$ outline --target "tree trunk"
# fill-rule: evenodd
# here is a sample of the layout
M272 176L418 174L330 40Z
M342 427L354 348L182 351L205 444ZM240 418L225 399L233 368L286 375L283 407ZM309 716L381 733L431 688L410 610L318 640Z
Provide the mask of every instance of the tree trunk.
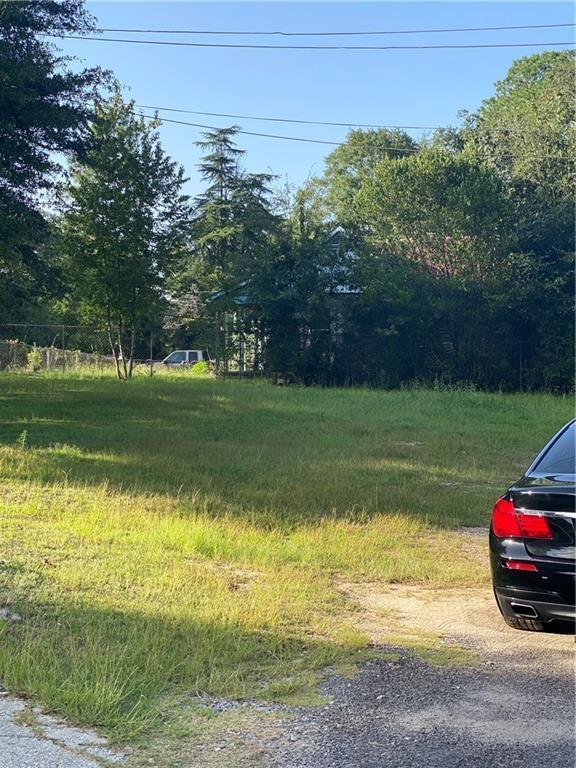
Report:
M133 284L132 288L130 320L131 324L130 331L130 355L128 367L128 378L132 378L135 348L136 328L136 319L137 297L137 289Z
M122 378L120 368L119 366L118 351L112 337L112 325L110 312L108 307L107 314L108 314L107 321L107 327L108 339L114 360L115 366L115 370L117 379L121 380Z
M131 378L133 370L133 364L135 348L135 336L136 336L134 323L133 322L131 329L130 354L129 364L128 371L128 378Z
M123 330L121 317L118 322L117 329L117 342L119 355L122 360L122 374L120 378L125 380L128 378L128 374L126 362L126 357L124 351L122 340L122 330Z

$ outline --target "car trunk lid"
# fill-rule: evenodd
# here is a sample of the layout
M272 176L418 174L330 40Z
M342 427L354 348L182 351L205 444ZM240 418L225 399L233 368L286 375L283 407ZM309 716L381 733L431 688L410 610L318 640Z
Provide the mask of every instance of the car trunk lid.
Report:
M552 539L525 539L524 542L527 550L532 557L542 559L574 560L576 556L576 488L572 485L560 482L547 485L537 485L525 480L523 486L510 489L510 495L517 513L525 515L538 515L543 516L547 519L552 535Z

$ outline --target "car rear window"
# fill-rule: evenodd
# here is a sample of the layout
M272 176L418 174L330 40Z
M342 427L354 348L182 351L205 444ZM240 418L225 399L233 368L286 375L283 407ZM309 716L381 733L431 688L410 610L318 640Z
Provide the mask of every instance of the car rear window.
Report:
M538 463L535 468L536 472L550 474L576 474L576 469L575 445L576 437L576 429L574 424L571 424L553 444Z

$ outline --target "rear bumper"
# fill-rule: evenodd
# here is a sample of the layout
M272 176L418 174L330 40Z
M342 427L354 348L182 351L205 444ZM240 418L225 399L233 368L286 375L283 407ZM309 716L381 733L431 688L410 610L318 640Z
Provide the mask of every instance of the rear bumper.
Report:
M492 577L495 596L501 611L507 617L521 617L538 619L543 622L555 620L576 621L575 594L575 562L568 559L535 558L531 556L522 540L495 538L491 530L490 541L490 554ZM538 571L511 570L505 566L508 560L524 561L536 566ZM524 606L532 606L536 614L529 611L523 613L517 605Z
M576 607L561 600L558 595L513 588L501 588L495 587L495 596L503 615L510 617L531 617L523 608L526 606L533 608L537 615L532 617L548 623L553 620L569 621L576 622Z

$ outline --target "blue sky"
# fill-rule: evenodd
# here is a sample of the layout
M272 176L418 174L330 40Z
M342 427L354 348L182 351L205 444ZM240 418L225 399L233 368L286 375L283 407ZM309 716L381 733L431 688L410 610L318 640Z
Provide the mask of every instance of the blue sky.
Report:
M458 109L474 110L492 92L494 82L503 77L514 59L539 49L503 49L396 51L288 51L199 49L66 40L60 46L90 64L112 69L130 97L138 103L195 110L360 123L437 125L456 124ZM341 31L483 26L571 22L575 19L571 3L549 2L401 2L243 3L245 2L91 2L86 5L102 27L223 29L228 30ZM252 172L272 171L297 186L310 175L321 174L328 146L243 136L239 143L246 152L245 163ZM393 44L560 41L573 39L573 29L552 29L357 38L209 38L214 42ZM195 195L201 188L196 166L200 154L194 143L201 131L188 127L166 124L160 128L164 148L184 166L190 178L189 192ZM345 140L346 128L297 125L237 120L246 130L285 134L339 142ZM218 125L230 125L229 119L164 114L169 117ZM171 40L207 41L206 37L170 36ZM162 39L163 35L124 35L117 36Z

